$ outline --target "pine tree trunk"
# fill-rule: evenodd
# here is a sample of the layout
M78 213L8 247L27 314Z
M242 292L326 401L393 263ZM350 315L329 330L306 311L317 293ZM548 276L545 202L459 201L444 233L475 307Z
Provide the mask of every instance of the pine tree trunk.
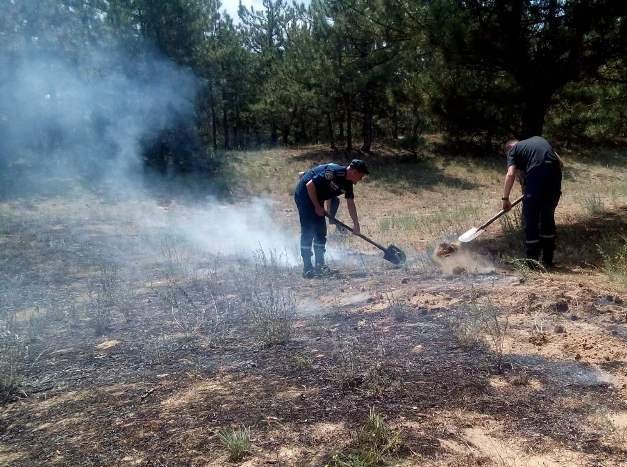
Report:
M399 122L397 105L395 104L394 103L393 112L393 132L392 136L395 141L399 140L398 139L399 133Z
M352 151L352 114L351 99L349 94L345 93L344 96L344 100L346 115L346 151Z
M236 111L234 131L233 138L233 143L237 149L241 148L241 135L240 137L241 129L241 124L239 104L236 104Z
M229 135L229 131L227 113L227 103L226 96L223 92L223 120L222 122L223 126L224 148L226 150L230 149Z
M361 149L364 152L369 153L371 149L372 141L372 121L373 117L372 108L372 103L368 94L364 95L364 110L362 126L362 133L363 143Z
M332 121L330 112L326 113L327 119L327 125L329 140L330 145L332 149L336 149L335 141L335 137L333 123Z
M545 115L548 108L548 102L542 96L534 95L528 97L526 100L526 105L522 117L522 132L521 137L524 139L534 136L538 136L542 135L544 123Z
M217 120L214 95L213 86L210 85L209 90L210 107L211 115L212 137L213 149L217 152Z

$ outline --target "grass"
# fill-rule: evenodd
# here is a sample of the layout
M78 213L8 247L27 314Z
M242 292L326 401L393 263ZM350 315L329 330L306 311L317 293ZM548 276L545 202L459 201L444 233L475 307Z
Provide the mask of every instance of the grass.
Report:
M383 417L377 413L374 407L371 406L367 420L364 425L360 427L352 437L351 443L345 448L343 452L332 455L330 461L324 465L327 467L372 467L386 465L391 458L399 449L402 443L400 434L389 427L385 422Z
M470 298L463 309L451 319L452 329L459 345L465 349L470 349L483 344L487 345L491 348L497 372L502 372L504 353L504 343L509 330L509 315L489 298L479 298L472 292Z
M618 235L620 236L603 236L597 248L602 258L602 270L610 279L627 286L627 237Z
M497 158L480 159L469 154L443 155L435 143L424 147L420 157L410 159L397 151L378 147L373 154L363 156L372 165L371 174L355 187L356 201L363 233L383 243L391 243L420 252L480 224L500 210L500 195L506 160ZM563 226L575 223L585 223L600 210L616 210L627 205L626 168L621 161L621 150L607 149L607 157L616 165L605 165L585 151L562 151L568 162L562 188L563 194L556 213L558 228L558 241L557 262L561 261L563 251L567 260L585 264L600 264L600 258L594 248L577 249L578 256L567 251L571 242L562 234ZM330 152L321 146L298 150L280 149L240 154L233 162L233 169L237 171L248 192L261 193L282 201L282 205L294 212L291 190L296 181L298 172L316 164L333 160L342 162L344 154ZM522 255L522 217L520 208L516 208L498 223L492 224L483 236L484 242L500 234L507 240L501 247L512 257ZM343 242L348 249L365 250L370 248L360 240L349 235ZM296 231L298 227L296 217L293 213L285 221ZM347 220L348 215L343 202L337 217ZM511 197L518 197L520 188L516 184Z
M251 439L251 432L249 427L241 427L222 430L217 434L224 448L228 451L229 460L233 462L240 462L250 451L252 446Z

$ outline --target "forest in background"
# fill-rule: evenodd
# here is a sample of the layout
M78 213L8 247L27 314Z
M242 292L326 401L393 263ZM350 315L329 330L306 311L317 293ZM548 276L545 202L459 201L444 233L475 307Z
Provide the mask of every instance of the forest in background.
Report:
M13 0L6 2L0 20L1 82L9 80L26 52L75 67L83 79L96 81L112 73L140 80L157 71L150 66L140 66L159 54L195 76L194 91L188 99L194 111L176 116L141 137L144 159L162 170L168 163L183 171L206 168L214 155L225 150L285 145L327 144L334 148L369 152L376 142L413 151L417 150L425 132L437 132L454 141L472 142L487 154L496 150L504 138L544 134L564 142L615 142L627 137L627 24L627 3L619 0L517 0L513 1L411 0L314 0L308 5L276 0L264 0L260 10L240 6L238 23L222 12L220 0L43 0L35 2ZM31 142L44 153L61 138L52 125L43 124ZM85 110L81 123L105 135L115 123L94 117L92 110ZM12 127L10 107L0 108L0 137ZM64 99L63 82L53 90L42 90L48 100ZM122 50L130 60L116 60L113 50ZM104 58L93 61L94 53Z

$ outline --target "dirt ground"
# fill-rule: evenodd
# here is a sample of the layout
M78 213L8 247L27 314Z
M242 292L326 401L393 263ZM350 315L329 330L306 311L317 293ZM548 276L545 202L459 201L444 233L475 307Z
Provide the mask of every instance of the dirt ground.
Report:
M260 466L377 465L350 461L346 455L373 407L401 441L380 463L387 465L481 466L624 465L627 452L627 293L593 268L571 263L554 273L517 271L500 263L498 256L507 241L490 233L456 255L441 259L412 245L406 266L394 267L367 245L357 249L340 234L330 233L332 275L312 280L301 279L299 265L264 252L243 258L209 253L179 237L169 242L156 216L176 207L148 200L109 199L93 194L88 197L12 200L1 205L0 259L3 332L19 333L22 354L19 387L0 408L0 465L28 466L39 465L233 465L218 433L227 428L250 427L252 447L239 465ZM267 321L293 324L289 339L270 346L260 333ZM260 300L275 312L293 304L294 315L253 315ZM129 214L130 205L155 221L148 227ZM616 210L612 221L626 226L627 210Z

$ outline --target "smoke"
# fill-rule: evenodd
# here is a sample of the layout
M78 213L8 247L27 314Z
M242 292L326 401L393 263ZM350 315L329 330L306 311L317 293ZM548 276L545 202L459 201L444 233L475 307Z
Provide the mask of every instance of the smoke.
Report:
M164 209L151 199L151 193L163 193L164 189L145 186L144 170L143 151L158 140L164 130L177 134L177 128L193 126L195 118L195 99L202 83L189 69L178 66L155 50L136 40L131 44L103 35L91 41L78 51L75 47L64 47L57 37L64 26L55 23L54 34L42 26L50 23L41 18L36 2L24 2L23 12L31 28L20 36L13 47L0 50L0 198L43 197L68 193L79 196L87 189L119 198L141 200L141 209L125 209L125 216L132 216L136 224L171 229L172 233L184 237L205 251L228 254L248 254L255 249L285 251L296 243L270 220L271 203L257 199L246 205L227 205L211 197L185 204L177 202ZM93 30L78 34L74 21L67 29L79 36L93 36ZM68 9L60 17L73 21ZM295 262L295 254L289 253L289 263ZM0 23L0 40L5 34ZM74 209L80 209L80 203L73 203ZM103 22L103 17L91 20Z
M80 180L90 182L100 178L110 181L118 181L118 187L130 182L130 175L141 167L141 146L143 141L157 136L159 132L193 116L193 102L197 87L197 81L192 74L153 54L138 62L120 50L92 50L78 58L34 49L28 49L0 56L0 155L3 167L15 175L12 190L32 190L37 187L59 185L68 180Z

